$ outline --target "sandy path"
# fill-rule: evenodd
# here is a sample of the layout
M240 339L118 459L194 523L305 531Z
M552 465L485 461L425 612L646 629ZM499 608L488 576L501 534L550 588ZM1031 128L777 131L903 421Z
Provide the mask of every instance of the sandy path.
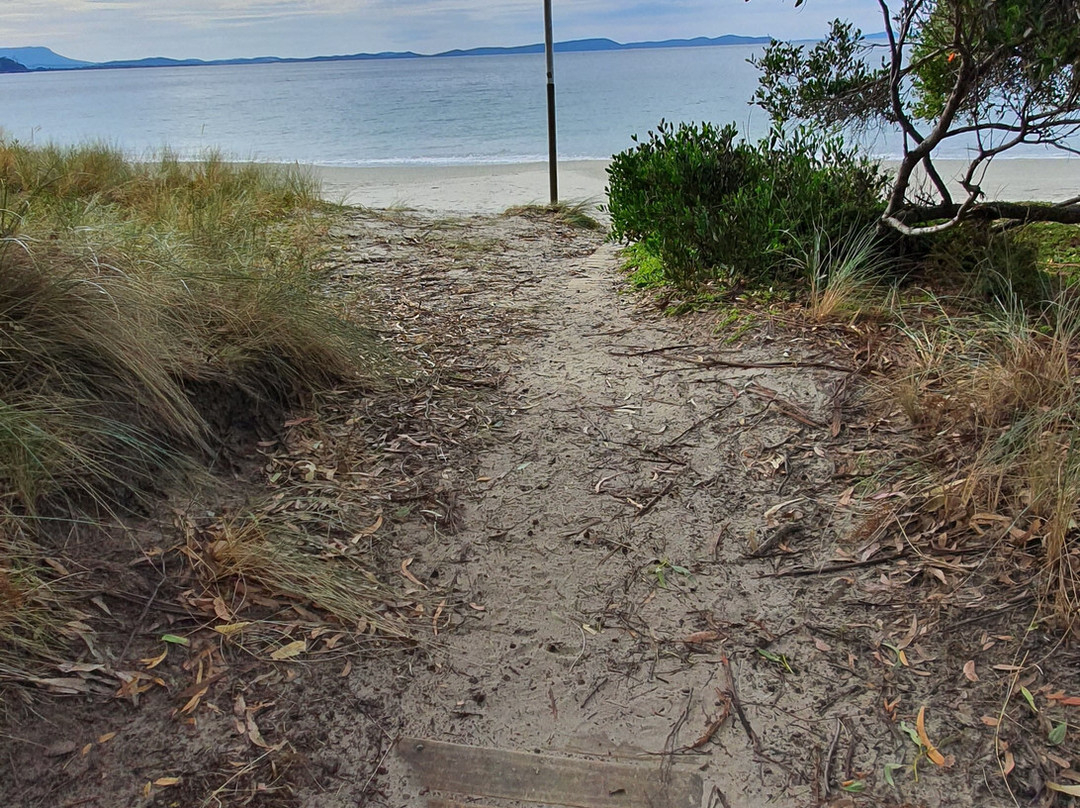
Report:
M505 369L505 421L475 465L443 470L446 486L459 492L461 529L454 533L403 529L394 539L421 581L452 585L481 610L465 608L461 626L437 639L424 663L399 672L399 708L383 715L383 732L504 749L631 758L659 772L664 764L702 776L705 796L719 789L730 805L809 804L823 796L826 753L834 736L831 785L879 767L882 751L902 747L874 715L876 696L841 650L850 612L830 606L849 592L839 576L774 578L772 561L748 558L749 548L766 541L765 554L790 548L803 564L828 559L832 505L842 486L832 479L831 397L845 374L816 368L705 368L688 360L703 356L745 364L814 360L797 341L772 341L766 334L758 347L721 355L715 336L635 311L633 298L618 293L617 253L595 237L517 217L442 221L438 230L425 230L423 217L405 218L405 242L421 238L487 246L439 274L427 270L421 285L388 254L369 269L420 307L505 310L525 327L494 340L477 333L477 346ZM389 755L379 788L385 805L424 806L420 784L397 755ZM709 737L714 722L732 708L726 655L758 752L734 714ZM355 693L361 701L378 701L381 676L374 667ZM868 448L868 437L846 434L847 450ZM366 220L364 239L386 225ZM698 631L706 640L694 645L680 641Z

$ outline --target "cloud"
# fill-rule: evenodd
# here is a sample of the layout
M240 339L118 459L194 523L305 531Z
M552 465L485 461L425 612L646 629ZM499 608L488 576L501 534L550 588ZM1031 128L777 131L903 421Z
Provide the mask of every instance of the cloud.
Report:
M440 51L457 47L523 44L542 40L542 6L539 0L0 0L0 46L42 44L71 57L98 60L156 55L209 58L267 55L299 56L384 50ZM607 36L622 41L734 33L786 37L812 37L824 32L828 18L851 15L866 30L881 30L876 4L865 0L815 0L796 10L793 0L671 0L662 3L645 0L554 0L554 27L557 40Z

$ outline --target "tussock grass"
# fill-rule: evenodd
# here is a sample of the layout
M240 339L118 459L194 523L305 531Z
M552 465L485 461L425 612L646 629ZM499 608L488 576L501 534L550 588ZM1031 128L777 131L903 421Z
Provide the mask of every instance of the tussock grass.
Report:
M844 314L856 317L861 311L879 308L889 263L880 247L876 227L849 232L845 237L832 241L823 228L816 231L812 240L799 257L793 259L796 274L808 278L810 287L808 311L812 319L820 322Z
M601 230L605 226L590 213L596 209L596 204L592 199L575 202L560 201L554 204L541 205L535 204L510 207L503 214L507 216L539 216L546 215L551 216L564 223L577 228L589 230Z
M1042 559L1039 585L1044 601L1062 626L1075 628L1080 600L1080 399L1077 395L1080 373L1075 360L1080 346L1080 308L1074 296L1063 295L1046 304L1036 317L1012 299L993 315L947 315L945 305L938 303L939 316L906 325L908 373L896 382L896 397L908 417L929 435L948 438L951 473L941 490L949 493L944 507L1005 516L1012 527L1011 540L1022 545L1037 545Z
M43 526L67 518L107 519L131 510L212 459L236 423L260 412L277 414L311 393L337 385L379 386L387 377L387 357L371 328L324 294L320 261L328 222L313 179L299 170L229 164L218 154L188 165L169 155L151 163L133 163L108 147L36 148L0 140L0 525L20 533L23 552L0 542L0 666L40 646L38 639L56 628L57 610L39 607L51 573L26 564L48 532Z

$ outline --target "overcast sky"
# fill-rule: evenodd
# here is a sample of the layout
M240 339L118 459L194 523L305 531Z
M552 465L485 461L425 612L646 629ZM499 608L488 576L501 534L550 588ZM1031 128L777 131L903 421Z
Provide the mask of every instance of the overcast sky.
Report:
M411 50L423 53L485 45L519 45L543 40L543 0L0 0L0 47L45 46L71 58L94 61L161 56L205 59L270 55L298 57L389 50ZM828 20L838 16L854 20L868 33L882 28L876 4L870 0L809 0L803 8L794 9L794 0L663 0L553 0L555 39L562 40L603 36L622 41L734 34L805 38L823 34Z

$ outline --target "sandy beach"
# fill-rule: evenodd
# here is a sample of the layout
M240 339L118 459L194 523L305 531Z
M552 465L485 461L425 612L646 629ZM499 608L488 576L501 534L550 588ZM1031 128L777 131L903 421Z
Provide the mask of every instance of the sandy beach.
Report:
M497 213L515 205L548 202L548 169L546 163L446 166L352 167L313 166L313 170L322 183L324 197L330 201L373 208L403 207L420 210L451 211L462 213ZM1058 201L1080 194L1080 158L1001 159L991 165L982 182L989 199ZM607 161L566 161L559 165L559 197L566 201L599 204L605 197ZM945 176L956 177L967 165L962 160L940 160L937 165Z

